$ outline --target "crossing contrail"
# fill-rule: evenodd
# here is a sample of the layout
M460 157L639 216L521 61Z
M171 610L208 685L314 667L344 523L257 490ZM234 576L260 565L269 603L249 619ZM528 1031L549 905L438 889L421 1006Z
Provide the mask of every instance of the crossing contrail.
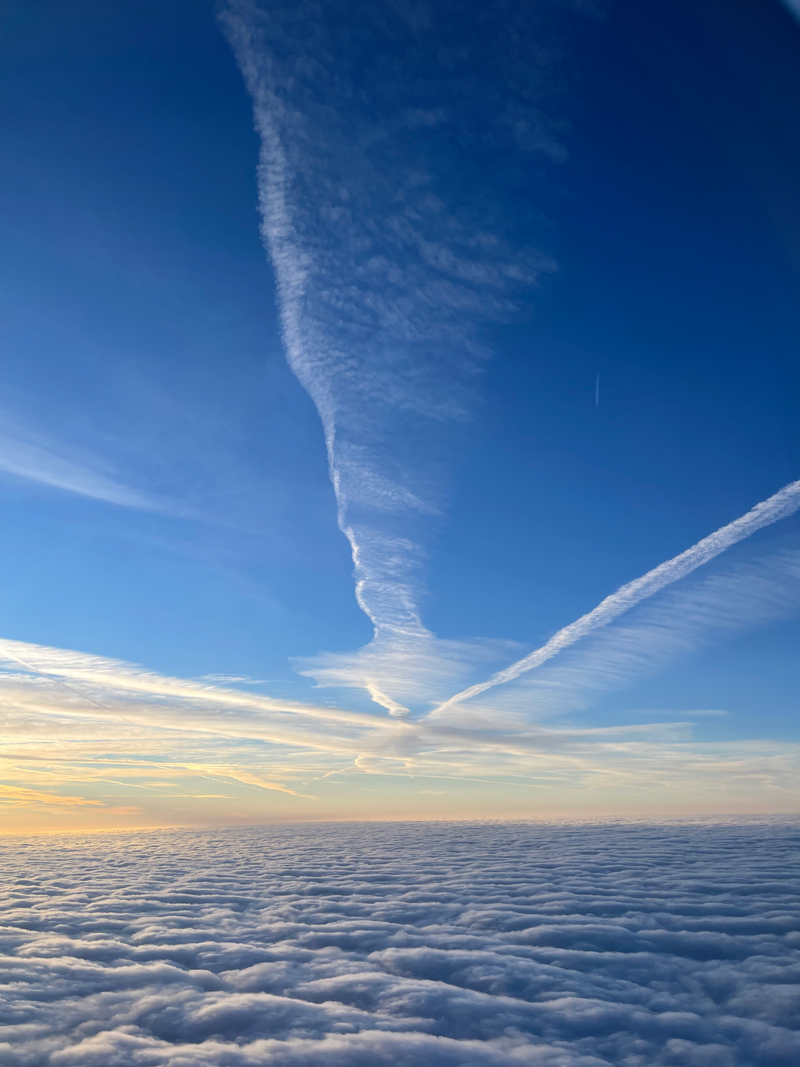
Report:
M485 681L474 685L456 694L435 709L435 713L471 698L497 685L511 681L542 664L589 633L607 625L631 608L680 578L684 577L731 546L745 539L758 530L792 514L800 508L800 480L789 484L739 518L724 526L673 558L664 562L644 575L624 585L605 599L591 611L560 630L542 646Z

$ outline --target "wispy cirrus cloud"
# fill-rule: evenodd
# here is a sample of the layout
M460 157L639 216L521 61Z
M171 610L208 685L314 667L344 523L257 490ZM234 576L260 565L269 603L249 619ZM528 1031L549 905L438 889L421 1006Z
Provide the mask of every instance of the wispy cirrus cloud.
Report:
M259 685L266 684L267 679L255 679L247 675L238 675L216 674L213 673L200 676L200 681L225 684L250 685Z
M67 492L129 508L152 511L163 511L167 505L148 493L130 486L111 466L85 450L54 440L4 415L4 427L0 434L0 470L8 474Z
M366 775L381 780L377 804L386 803L391 814L410 811L404 783L431 784L446 782L461 790L473 783L491 791L498 811L507 810L511 793L524 806L531 791L551 807L596 792L625 807L638 794L664 799L675 787L686 788L696 799L743 790L778 811L797 794L799 749L763 740L700 745L693 741L691 723L674 719L630 723L630 719L589 727L531 721L502 700L493 708L473 708L470 715L434 717L421 721L265 697L235 689L162 676L116 660L16 642L2 642L5 661L0 672L0 777L7 788L0 800L31 811L60 803L49 798L64 796L64 809L90 801L95 822L121 806L139 806L146 822L195 820L200 803L205 821L225 820L233 800L256 820L272 817L351 817L363 812L358 796ZM597 678L584 678L583 695L597 685Z
M67 807L90 805L98 805L99 801L78 796L71 796L29 788L24 786L4 784L0 783L0 804L11 804L12 806L51 805Z
M540 105L560 54L551 31L544 31L538 6L503 5L493 22L492 39L461 17L459 5L441 4L421 21L393 3L333 3L322 10L305 3L267 11L249 0L231 0L223 19L253 100L262 147L259 175L264 238L276 274L284 343L291 368L314 401L323 426L340 528L350 543L358 603L374 625L376 639L361 658L321 659L318 673L364 689L393 715L406 712L387 653L433 666L430 635L420 615L426 547L443 511L448 461L469 414L473 379L486 353L480 330L486 323L515 316L525 293L556 267L535 241L530 208L516 201L506 176L512 159L529 155L551 160L561 155ZM504 151L502 175L497 170L497 152Z
M62 410L47 418L31 397L13 392L0 415L0 475L92 500L181 520L195 521L243 534L266 534L270 528L269 516L283 506L275 482L243 457L230 427L215 425L201 408L191 420L171 397L160 397L149 408L145 399L135 418L120 417L116 426L73 425ZM294 486L298 496L304 497L305 487Z
M231 0L223 19L251 96L263 147L259 175L264 239L276 274L285 348L291 367L314 401L323 425L340 529L351 544L357 601L374 625L374 640L352 654L323 654L298 662L299 669L322 685L361 691L395 718L407 718L433 700L447 710L540 666L740 541L800 507L800 483L794 483L690 548L619 589L544 645L481 681L468 684L481 664L499 663L511 649L496 642L438 640L422 621L426 548L446 508L448 461L469 417L474 377L486 355L481 328L518 313L526 293L556 266L531 238L536 228L519 222L521 205L497 178L497 159L506 169L531 150L543 160L561 157L541 107L558 48L536 5L496 14L491 39L462 24L455 6L441 5L421 23L393 4L364 5L354 22L351 4L316 9L303 4L267 12L252 0Z
M283 796L316 810L328 810L313 782L332 784L332 776L377 775L385 779L429 778L517 790L621 790L653 794L653 790L739 788L789 798L797 783L796 751L789 746L756 741L700 746L691 740L691 725L669 713L648 723L613 722L586 728L548 723L554 715L584 710L602 694L620 688L705 644L800 611L800 554L786 550L721 570L673 589L662 588L650 603L634 604L625 626L613 620L564 649L560 661L519 675L499 690L485 688L468 702L447 702L421 720L367 677L366 687L374 702L391 711L392 719L358 710L273 698L230 687L246 680L238 676L192 680L165 677L121 661L12 641L1 642L0 700L7 802L26 808L51 805L80 806L75 796L115 810L141 793L167 805L177 798L225 802L242 791ZM390 641L383 652L377 640L349 667L344 657L331 657L327 682L345 689L374 656L385 655L372 674L393 679L393 691L431 694L451 684L477 654L498 657L508 646L431 640L403 656ZM773 508L756 514L775 518L784 512Z

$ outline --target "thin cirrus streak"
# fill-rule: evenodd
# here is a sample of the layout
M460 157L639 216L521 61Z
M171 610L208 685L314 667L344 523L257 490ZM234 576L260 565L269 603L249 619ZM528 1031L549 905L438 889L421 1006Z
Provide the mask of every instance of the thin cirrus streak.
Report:
M609 627L550 666L481 702L421 720L398 722L344 708L321 707L267 697L228 687L157 675L123 662L70 651L7 641L0 643L0 692L5 709L1 757L10 788L2 803L74 807L76 789L100 812L110 785L115 799L162 804L169 796L229 800L232 794L280 793L309 813L329 813L336 798L323 792L336 776L379 775L388 778L491 782L495 775L514 790L572 787L633 788L690 788L705 795L717 788L766 790L785 801L796 796L798 750L784 741L707 745L693 743L691 721L710 712L668 712L666 723L662 711L637 713L651 721L576 728L572 722L552 723L553 717L587 708L601 692L618 689L704 643L796 614L800 605L800 551L785 549L741 563L637 608L629 625ZM207 780L223 784L228 794L208 794ZM66 788L74 799L58 800ZM25 792L33 781L39 793ZM704 784L692 781L699 771Z
M27 671L65 686L71 693L107 712L119 714L97 699L99 694L107 701L114 694L135 694L145 701L152 697L189 702L193 705L193 720L207 730L213 722L215 731L225 733L225 721L219 710L228 706L237 709L238 716L247 715L260 722L268 714L272 724L284 717L287 723L297 716L324 723L384 729L388 723L346 710L271 698L224 687L157 675L122 661L5 639L0 642L0 671L11 664L22 666Z
M0 673L0 693L5 710L2 727L3 780L13 790L38 789L45 805L52 798L77 796L102 803L136 800L162 819L164 798L186 796L225 799L218 786L252 796L263 790L289 798L308 815L352 814L357 808L330 807L339 802L327 789L337 776L349 777L351 792L362 775L380 775L389 778L491 781L496 775L515 789L541 789L545 784L647 787L656 766L661 783L686 784L701 765L703 782L692 785L696 792L744 781L794 796L797 784L797 747L775 742L698 745L691 742L691 723L656 721L577 729L566 723L550 728L525 722L500 710L483 722L395 721L378 716L257 698L248 693L150 674L130 664L64 650L14 643L3 650L10 661ZM34 804L36 797L21 793L13 803ZM59 676L69 678L69 688L59 685ZM27 671L14 669L23 660Z
M699 567L757 531L796 512L800 507L800 479L786 486L736 520L724 526L678 555L666 561L639 578L626 584L605 599L594 609L560 630L542 646L495 674L486 681L471 686L455 694L436 708L432 714L436 714L482 693L495 686L509 682L538 667L585 636L609 624L631 608Z
M14 476L86 497L130 508L149 511L165 510L165 504L119 480L115 472L97 461L96 457L82 456L73 450L72 457L63 442L53 441L31 431L15 427L5 418L6 428L0 435L0 470Z
M473 379L486 353L479 335L483 323L506 320L518 312L524 294L556 265L536 247L534 212L513 200L510 162L522 155L556 162L564 152L549 132L538 105L559 55L551 37L538 37L539 5L496 4L490 36L462 18L459 5L446 1L421 15L394 3L335 0L322 7L304 3L266 11L250 0L231 0L222 17L250 93L261 138L260 193L264 238L275 272L284 343L290 367L315 402L323 427L340 528L351 544L357 601L374 626L375 636L406 648L431 639L420 614L425 544L440 519L448 461L469 413ZM404 706L385 692L386 681L358 668L359 684L393 714L405 714Z

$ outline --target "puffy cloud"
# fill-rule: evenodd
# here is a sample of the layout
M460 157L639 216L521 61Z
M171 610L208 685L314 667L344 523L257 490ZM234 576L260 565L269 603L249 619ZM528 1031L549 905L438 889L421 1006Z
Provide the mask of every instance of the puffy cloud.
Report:
M6 839L0 935L0 981L5 989L0 1059L13 1067L253 1067L257 1065L369 1067L385 1064L442 1067L790 1067L800 1059L800 936L796 821L773 819L653 824L337 824Z

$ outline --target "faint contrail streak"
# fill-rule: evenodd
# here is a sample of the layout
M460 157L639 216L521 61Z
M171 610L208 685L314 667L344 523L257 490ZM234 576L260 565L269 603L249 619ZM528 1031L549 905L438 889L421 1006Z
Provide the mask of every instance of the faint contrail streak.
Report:
M110 713L118 715L123 721L132 726L138 726L116 709L111 708L66 682L61 678L51 672L43 670L27 662L10 650L4 642L0 646L0 652L21 665L31 672L55 682L79 697Z
M545 644L482 683L478 683L456 694L437 707L436 711L464 701L497 685L514 680L522 674L539 666L589 633L606 625L634 606L680 578L684 577L734 544L748 537L758 530L792 514L800 508L800 479L788 485L734 521L722 527L683 552L636 579L622 586L591 611L560 630Z
M595 399L596 403L596 407L599 407L600 389L600 373L598 372L596 380L596 394Z

